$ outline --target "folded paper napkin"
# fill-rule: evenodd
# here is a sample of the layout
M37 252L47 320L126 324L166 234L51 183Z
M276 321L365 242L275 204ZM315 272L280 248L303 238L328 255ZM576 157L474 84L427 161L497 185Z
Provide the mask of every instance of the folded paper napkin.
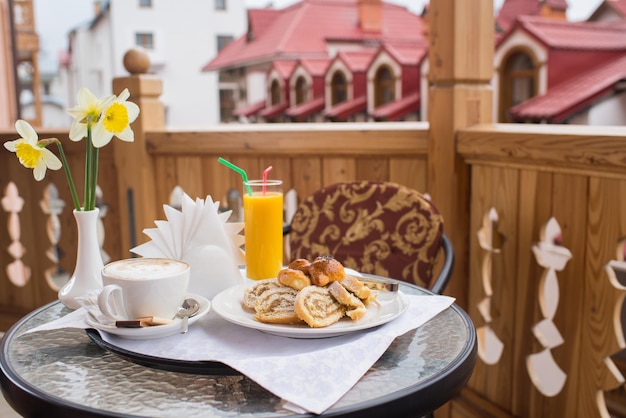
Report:
M404 314L392 321L375 329L325 339L294 339L275 336L229 323L212 311L191 326L188 333L152 340L129 340L102 332L102 338L111 344L136 353L163 358L193 361L216 361L227 365L247 376L286 402L285 407L297 413L310 412L320 414L330 407L346 393L368 370L386 350L395 338L422 325L450 306L455 298L444 296L427 296L407 295L410 305ZM59 319L28 331L26 333L63 328L90 328L85 321L87 315L100 315L91 298L86 298L83 307Z
M186 261L190 266L189 292L210 299L226 288L242 283L238 265L246 264L241 247L245 238L238 233L243 229L243 223L227 222L232 211L219 213L219 202L214 202L209 195L205 200L199 199L194 200L184 193L180 211L168 205L163 205L167 220L155 220L156 228L149 228L142 231L152 240L130 250L143 257L160 258L168 258Z

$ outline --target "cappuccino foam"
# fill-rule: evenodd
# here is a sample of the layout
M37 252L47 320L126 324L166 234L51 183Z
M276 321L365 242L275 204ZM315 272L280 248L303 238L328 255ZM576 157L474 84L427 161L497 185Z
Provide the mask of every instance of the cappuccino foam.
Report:
M147 280L171 276L183 272L188 268L188 264L184 262L176 260L161 258L138 258L136 259L130 259L120 260L110 263L104 267L103 272L107 276L121 279L142 280Z

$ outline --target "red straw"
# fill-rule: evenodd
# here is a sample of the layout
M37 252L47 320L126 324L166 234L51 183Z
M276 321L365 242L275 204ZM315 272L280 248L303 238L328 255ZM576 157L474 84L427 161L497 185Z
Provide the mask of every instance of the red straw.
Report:
M268 166L263 172L263 177L262 194L265 195L266 193L266 187L267 179L269 171L271 171L273 167L272 166Z

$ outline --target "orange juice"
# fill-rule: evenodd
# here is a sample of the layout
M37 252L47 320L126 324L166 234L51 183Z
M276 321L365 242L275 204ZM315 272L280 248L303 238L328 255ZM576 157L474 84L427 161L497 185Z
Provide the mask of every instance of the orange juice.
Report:
M244 215L244 227L246 266L247 277L257 280L271 278L275 278L282 267L283 255L283 238L282 234L283 222L283 194L279 191L273 191L268 187L264 195L259 188L252 186L252 196L245 192L243 197Z

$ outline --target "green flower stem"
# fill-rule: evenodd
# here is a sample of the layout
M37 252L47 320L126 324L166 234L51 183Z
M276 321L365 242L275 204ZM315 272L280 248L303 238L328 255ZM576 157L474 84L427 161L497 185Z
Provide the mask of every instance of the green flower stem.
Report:
M68 183L74 206L77 211L81 210L80 204L74 182L61 142L57 140L56 142L62 162L64 170Z
M91 196L92 198L90 210L94 210L96 206L97 196L96 190L97 188L99 157L99 148L93 146L93 143L91 146L93 155L92 158L92 169L91 182L92 180L91 189Z
M84 210L86 211L95 209L95 196L94 198L95 190L92 188L93 182L94 148L92 142L92 130L91 123L87 122L87 137L85 165L85 175Z

